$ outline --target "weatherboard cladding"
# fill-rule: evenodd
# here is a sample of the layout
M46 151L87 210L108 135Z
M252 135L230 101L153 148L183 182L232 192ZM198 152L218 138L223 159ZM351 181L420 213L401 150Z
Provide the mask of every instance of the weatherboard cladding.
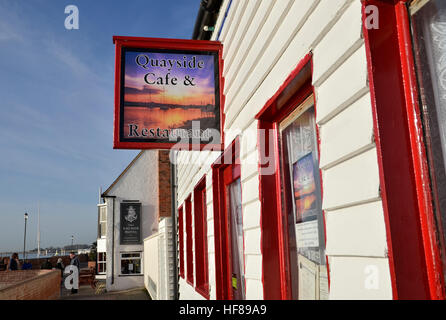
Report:
M315 93L318 126L320 134L320 153L323 187L323 206L326 216L326 243L330 274L330 298L375 299L392 299L383 211L379 189L377 153L373 137L373 123L367 75L367 66L362 29L360 0L293 0L287 1L233 0L219 39L224 44L225 116L225 147L229 145L236 136L240 133L241 153L241 168L246 284L246 298L251 299L263 299L259 187L259 179L257 169L258 151L251 135L256 134L257 122L254 117L278 89L303 57L313 52L313 81ZM191 193L196 184L206 173L210 293L211 299L215 299L215 266L211 166L218 156L219 152L178 152L178 202L180 206ZM364 285L364 271L369 265L377 266L380 277L379 287L375 290L367 290ZM203 299L197 292L181 278L180 283L180 299ZM230 1L224 0L215 30L219 30ZM218 35L215 31L212 40Z

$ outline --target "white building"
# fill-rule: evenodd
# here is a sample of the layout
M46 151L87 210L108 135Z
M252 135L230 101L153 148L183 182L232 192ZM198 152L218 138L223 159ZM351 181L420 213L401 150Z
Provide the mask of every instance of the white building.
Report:
M98 278L106 279L106 287L107 291L122 290L138 287L144 287L147 282L145 270L152 268L158 269L158 256L144 252L144 240L158 235L160 221L165 225L164 219L170 219L170 181L168 152L153 150L155 151L141 151L106 191L101 195L105 202L98 205L98 233L97 248Z
M221 41L223 45L224 109L224 152L194 152L182 151L178 153L178 191L180 299L445 299L443 225L446 215L441 200L445 183L443 149L436 127L444 130L443 111L436 115L444 88L438 86L443 73L446 8L443 0L418 1L300 0L223 0L215 22L210 13L203 14L197 38ZM222 163L223 154L231 161ZM207 1L208 7L219 1Z

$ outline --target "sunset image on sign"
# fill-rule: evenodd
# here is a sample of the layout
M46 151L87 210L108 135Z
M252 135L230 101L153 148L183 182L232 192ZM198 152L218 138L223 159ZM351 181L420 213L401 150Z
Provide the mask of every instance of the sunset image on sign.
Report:
M191 139L193 135L203 140L210 131L206 129L214 129L220 132L220 111L218 93L218 76L216 66L218 62L214 53L210 52L165 52L157 49L140 51L136 49L124 48L122 55L124 68L121 83L122 87L121 102L121 140L129 141L168 142L170 135L179 133L177 129L189 130L183 132L183 138ZM194 125L194 131L198 125L199 132L192 132L192 121L197 121ZM214 139L219 139L219 135L214 135ZM221 141L212 141L217 144Z
M303 218L316 214L316 206L317 202L316 191L316 183L314 173L314 169L312 153L309 153L297 161L293 166L293 175L294 195L296 207L296 222L301 222Z

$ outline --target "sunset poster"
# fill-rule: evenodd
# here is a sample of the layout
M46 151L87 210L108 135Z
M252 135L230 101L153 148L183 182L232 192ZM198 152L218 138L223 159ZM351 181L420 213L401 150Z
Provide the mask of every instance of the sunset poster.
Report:
M316 185L312 153L309 153L298 160L294 163L293 168L294 199L296 208L296 223L302 222L304 218L316 215L317 213L317 204Z
M202 144L220 144L220 110L218 53L212 52L177 51L173 50L153 49L122 48L121 75L120 140L125 142L175 143L180 141L190 143L198 141Z

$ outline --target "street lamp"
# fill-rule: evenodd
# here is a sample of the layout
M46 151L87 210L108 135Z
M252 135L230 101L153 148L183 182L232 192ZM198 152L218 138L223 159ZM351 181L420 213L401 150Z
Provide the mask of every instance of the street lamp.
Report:
M74 237L72 234L71 239L71 249L73 252L73 249Z
M23 257L23 258L26 263L26 258L25 254L26 252L26 228L28 217L28 213L25 212L24 216L25 222L24 236L24 240Z

